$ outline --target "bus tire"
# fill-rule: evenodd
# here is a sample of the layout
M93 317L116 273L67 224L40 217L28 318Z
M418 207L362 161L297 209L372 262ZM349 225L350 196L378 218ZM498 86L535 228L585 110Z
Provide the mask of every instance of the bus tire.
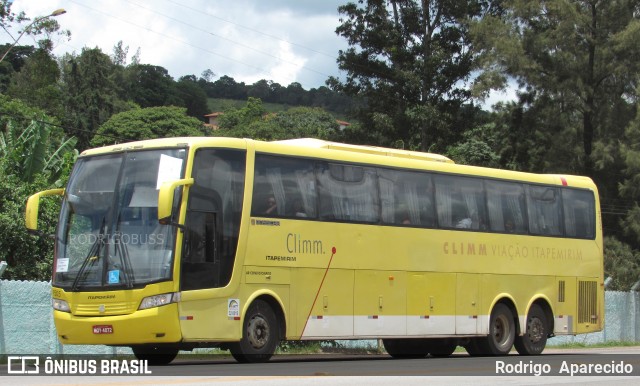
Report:
M427 356L429 352L427 343L422 339L383 339L383 344L388 354L392 357L398 359L423 358Z
M516 330L515 326L514 317L509 307L501 303L497 303L491 313L489 325L489 334L482 346L486 346L486 355L500 356L507 355L513 346L516 334Z
M515 348L520 355L539 355L544 350L549 332L545 313L541 307L534 303L529 311L526 321L526 330L524 334L515 338Z
M273 310L268 303L262 300L256 300L250 306L245 316L243 323L243 334L241 340L229 345L229 349L233 357L240 363L259 363L268 361L275 352L277 346L280 340L279 329L276 316Z
M487 350L482 343L486 343L486 338L471 338L467 344L463 346L467 352L471 356L482 356L486 355Z
M445 338L441 339L429 339L428 344L428 352L434 357L448 357L454 352L457 347L457 345L454 340Z
M139 360L146 360L149 366L162 366L167 365L173 361L177 355L179 350L177 348L173 348L158 346L138 345L140 346L132 346L131 348L135 356Z

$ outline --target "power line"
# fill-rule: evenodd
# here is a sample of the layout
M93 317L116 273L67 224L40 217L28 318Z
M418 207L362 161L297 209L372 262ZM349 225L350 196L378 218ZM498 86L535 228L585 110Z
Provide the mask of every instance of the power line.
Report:
M78 2L74 0L67 0L75 4L120 21L134 26L138 28L146 30L150 32L189 46L208 53L212 55L218 56L227 60L238 63L265 73L267 72L265 69L231 58L215 52L195 45L183 40L179 39L167 34L161 32L155 31L145 26L134 23L124 19L117 16L94 8Z
M178 19L172 16L164 14L153 9L134 2L129 0L127 0L128 3L151 12L188 27L226 41L236 45L273 58L281 62L298 66L297 63L289 61L271 53L257 49L248 45L228 38L191 24ZM301 68L329 78L330 75L321 72L312 68L304 66L301 66ZM279 40L291 44L291 43L278 39Z
M282 42L325 56L332 59L337 60L337 58L333 55L322 52L298 43L292 42L274 35L268 34L260 30L245 26L223 18L196 8L170 0L164 0L176 5L193 11L216 19L243 29L268 37L276 40Z

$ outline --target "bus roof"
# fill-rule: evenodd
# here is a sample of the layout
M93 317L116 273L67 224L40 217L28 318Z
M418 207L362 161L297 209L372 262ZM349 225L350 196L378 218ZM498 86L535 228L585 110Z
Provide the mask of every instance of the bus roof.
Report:
M334 142L311 138L301 138L299 139L294 139L275 141L271 141L274 143L314 148L321 148L351 152L379 155L394 157L449 163L454 163L454 161L444 156L437 154L404 150L380 147L372 146L354 145Z
M438 170L452 173L494 177L504 179L517 180L578 187L595 188L591 178L572 175L550 174L537 174L508 170L457 164L452 160L442 155L372 146L354 145L309 138L292 139L266 142L247 139L224 137L174 137L172 138L154 139L113 145L82 151L81 156L88 156L128 150L140 150L144 149L201 146L209 146L247 149L252 142L262 150L279 152L289 148L293 153L303 153L307 154L316 152L305 152L305 149L312 149L321 152L330 151L336 155L341 154L338 158L347 159L359 158L358 153L370 163L377 164L381 162L385 164L421 169L426 166L420 162L434 162L433 167ZM385 162L383 158L376 157L389 157ZM322 156L319 152L316 156Z

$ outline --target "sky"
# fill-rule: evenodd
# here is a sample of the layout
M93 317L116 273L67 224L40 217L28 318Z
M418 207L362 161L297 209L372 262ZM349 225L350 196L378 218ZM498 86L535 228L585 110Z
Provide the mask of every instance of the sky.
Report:
M225 0L13 0L13 13L24 11L31 19L48 14L61 7L66 13L56 17L62 29L71 30L71 40L54 37L54 54L59 56L67 52L80 53L83 47L93 48L97 47L110 56L119 40L129 47L129 60L140 48L140 63L163 66L175 80L184 75L200 75L209 68L218 77L225 75L232 77L237 81L252 84L261 79L272 80L284 86L296 81L306 89L322 87L329 76L341 76L335 61L339 50L347 48L346 40L336 35L335 30L339 24L338 6L347 0ZM34 44L34 38L24 35L18 44ZM0 43L11 42L10 37L0 29Z
M55 18L62 28L71 31L71 39L54 37L54 55L60 56L67 52L79 54L83 47L93 48L98 47L106 54L112 55L114 46L120 41L128 48L128 62L139 48L141 63L164 67L175 80L187 74L200 77L207 68L215 74L214 80L225 75L247 84L252 84L261 79L270 80L285 86L297 81L305 89L317 88L324 85L329 76L344 77L336 62L339 50L349 47L345 39L336 35L335 30L340 24L338 7L349 0L66 0L14 0L12 7L14 14L23 10L30 19L50 14L61 7L67 12ZM514 86L502 92L494 92L480 105L488 110L496 101L515 100ZM35 44L36 38L24 35L18 44ZM13 42L5 31L0 30L0 43Z

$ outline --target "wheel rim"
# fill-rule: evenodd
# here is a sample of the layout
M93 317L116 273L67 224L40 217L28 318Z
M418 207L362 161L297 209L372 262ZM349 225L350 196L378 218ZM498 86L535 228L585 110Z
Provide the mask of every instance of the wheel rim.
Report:
M269 325L265 318L260 315L255 315L249 322L247 330L247 337L249 342L253 348L257 349L261 349L268 343L270 335L270 330Z
M528 327L528 331L527 335L528 335L530 341L534 343L540 342L543 338L544 334L544 326L542 322L539 318L532 318L529 322Z
M510 340L511 332L511 326L508 319L506 315L501 314L496 317L493 328L492 333L493 339L497 347L502 349L511 344Z

